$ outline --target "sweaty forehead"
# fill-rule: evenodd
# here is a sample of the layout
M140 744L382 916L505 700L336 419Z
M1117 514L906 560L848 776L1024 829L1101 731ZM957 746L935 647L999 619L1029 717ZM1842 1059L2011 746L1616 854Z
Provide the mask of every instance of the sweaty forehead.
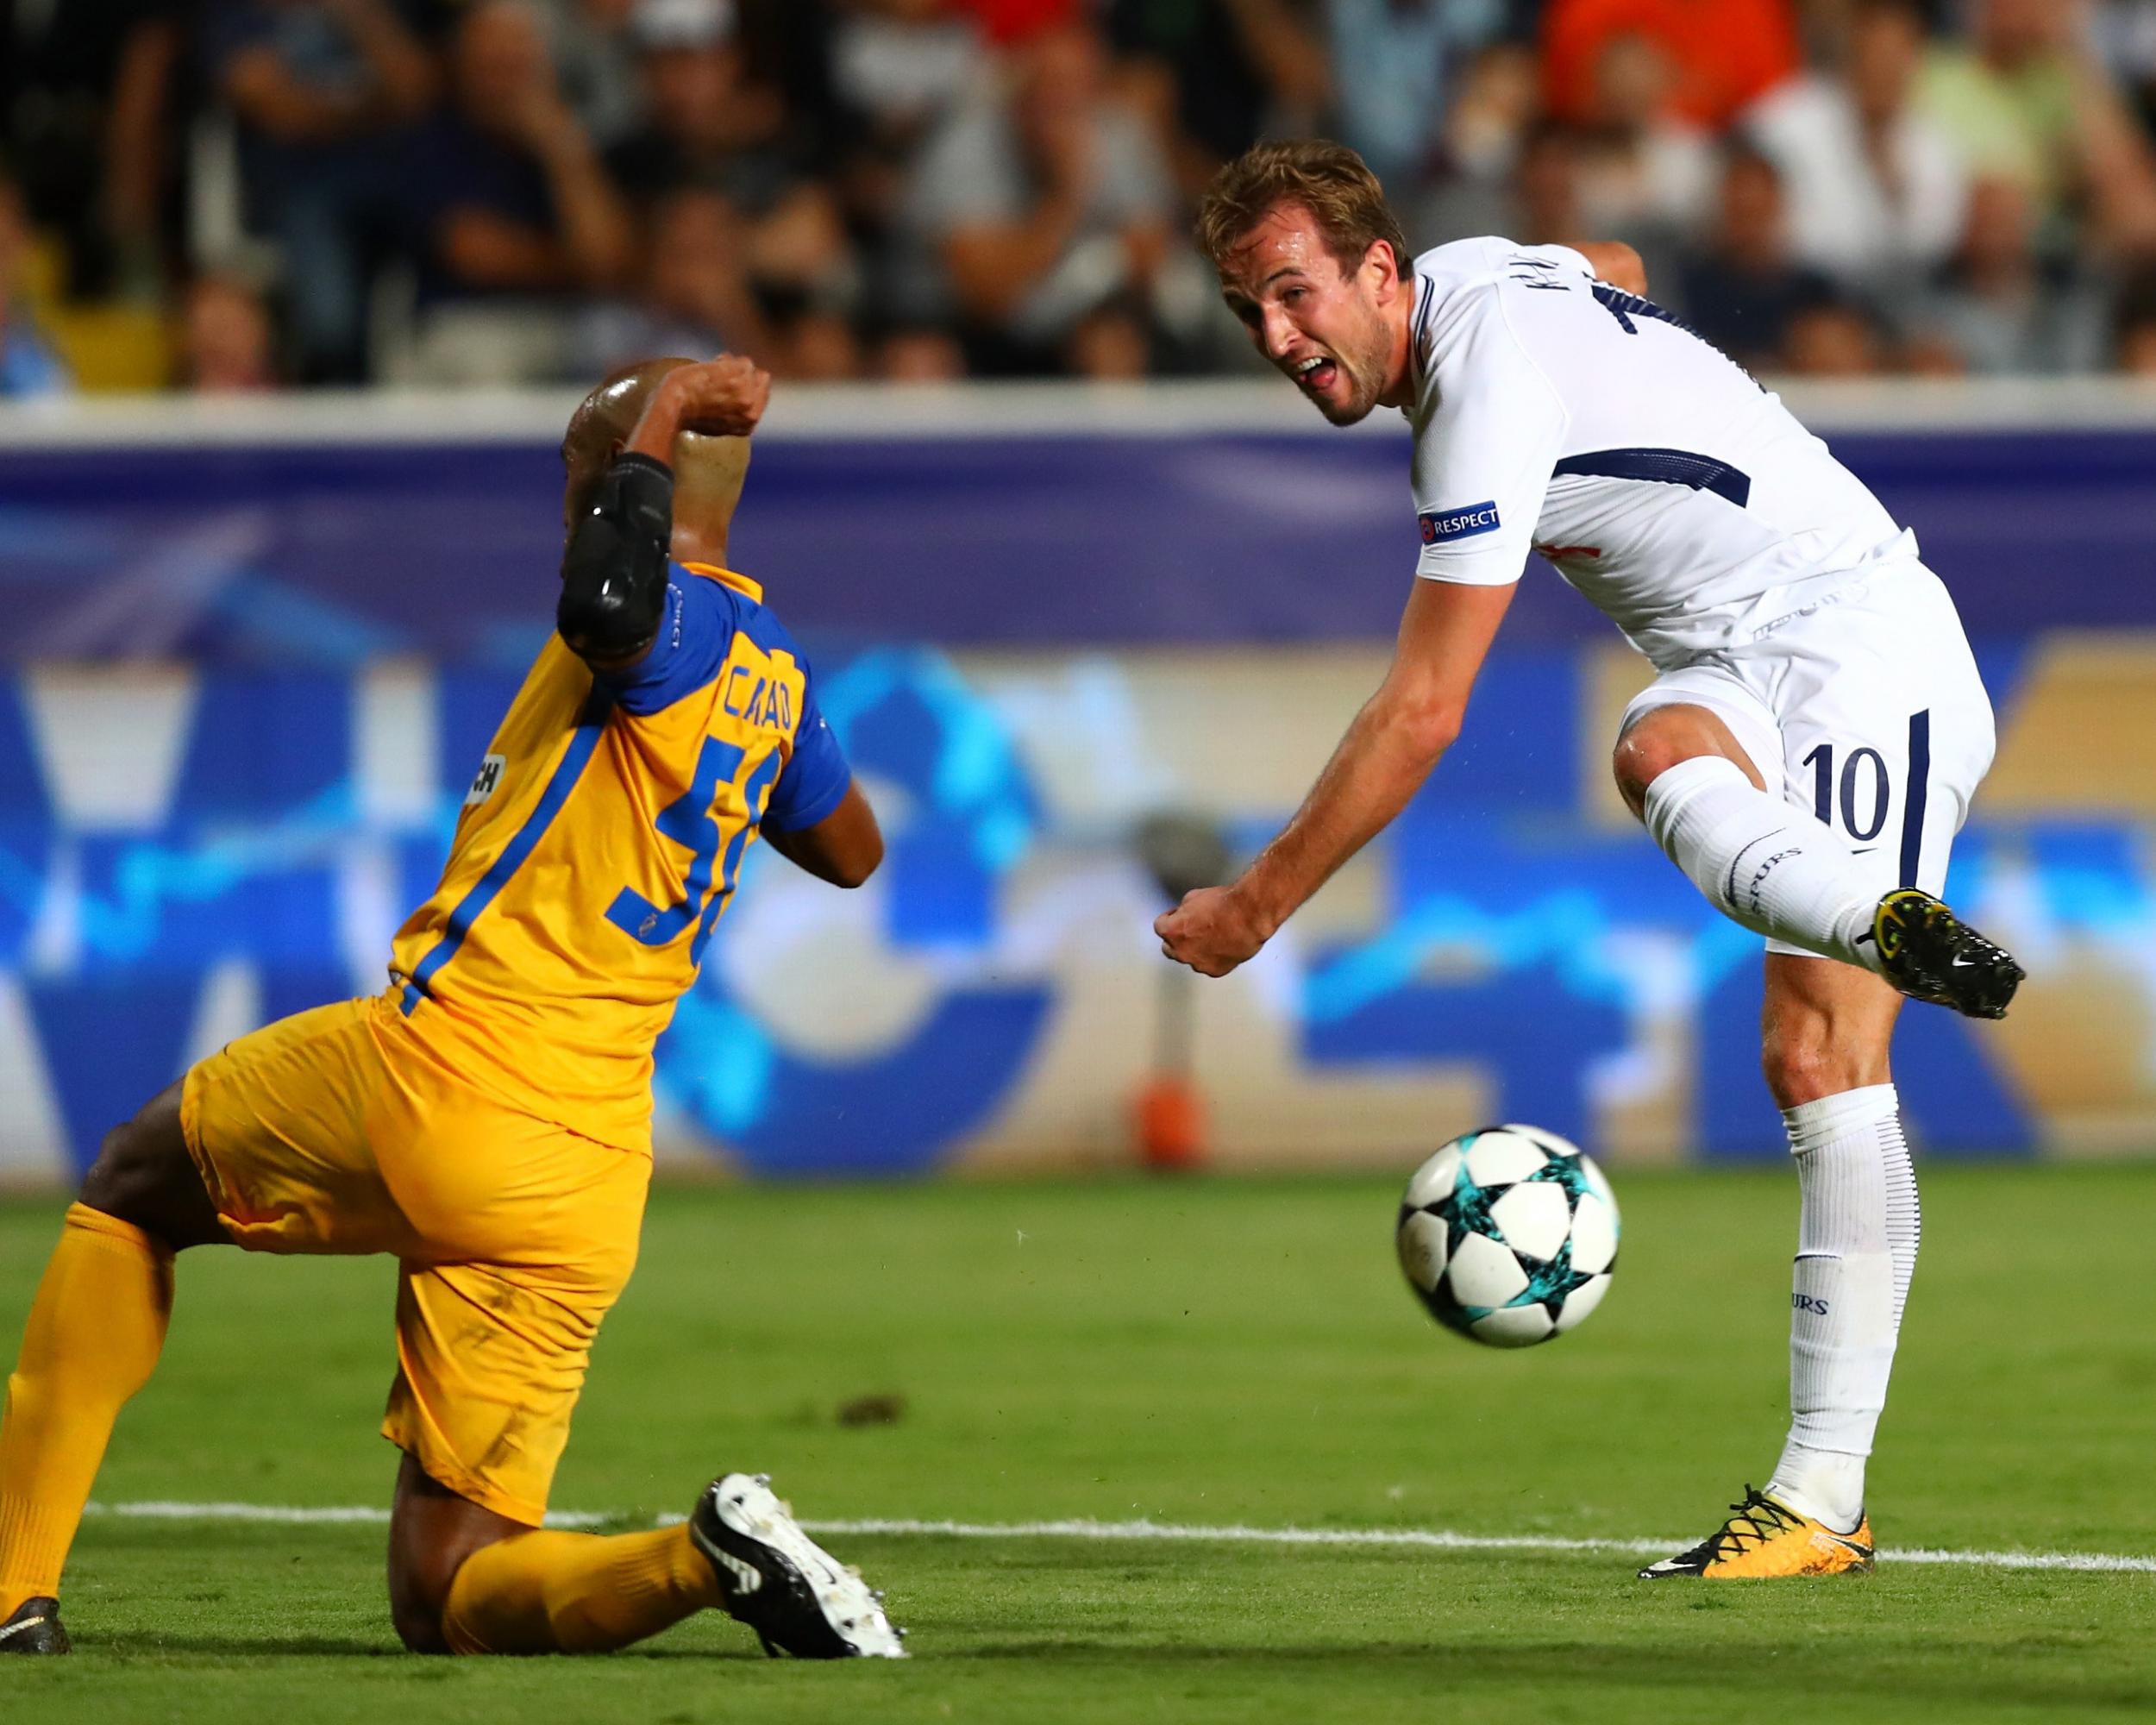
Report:
M1329 273L1334 267L1330 254L1308 213L1291 206L1269 213L1230 250L1221 272L1223 287L1257 297L1271 278L1287 270L1309 274Z

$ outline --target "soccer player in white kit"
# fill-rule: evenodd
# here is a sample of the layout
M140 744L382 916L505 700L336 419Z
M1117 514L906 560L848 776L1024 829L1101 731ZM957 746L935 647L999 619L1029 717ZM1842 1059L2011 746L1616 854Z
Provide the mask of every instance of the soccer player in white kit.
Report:
M1472 685L1532 548L1605 612L1661 674L1626 710L1612 762L1619 789L1659 844L1721 913L1766 938L1764 1067L1785 1122L1802 1194L1792 1300L1790 1433L1771 1478L1702 1544L1640 1571L1645 1578L1789 1576L1869 1569L1874 1551L1863 1484L1919 1240L1918 1196L1888 1064L1891 1033L1904 995L1985 1018L2002 1015L2022 971L1938 900L1952 843L1994 752L1993 715L1949 594L1877 499L1748 373L1650 301L1638 257L1626 246L1521 246L1497 237L1460 240L1413 258L1369 170L1344 146L1303 140L1260 145L1219 172L1200 208L1199 237L1256 346L1338 426L1394 406L1410 420L1420 556L1391 666L1293 820L1233 883L1191 894L1156 924L1167 956L1211 976L1232 971L1407 803L1460 730Z

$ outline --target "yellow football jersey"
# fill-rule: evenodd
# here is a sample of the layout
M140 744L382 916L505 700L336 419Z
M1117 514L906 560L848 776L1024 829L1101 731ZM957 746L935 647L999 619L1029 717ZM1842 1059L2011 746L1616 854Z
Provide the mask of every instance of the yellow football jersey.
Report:
M842 752L818 709L808 666L750 580L694 564L674 568L660 635L648 656L628 672L595 674L557 636L548 642L504 719L468 794L441 886L399 931L377 1018L383 1034L517 1107L603 1143L649 1152L653 1046L695 975L713 926L736 889L744 851L762 822L783 831L812 826L836 809L851 779Z

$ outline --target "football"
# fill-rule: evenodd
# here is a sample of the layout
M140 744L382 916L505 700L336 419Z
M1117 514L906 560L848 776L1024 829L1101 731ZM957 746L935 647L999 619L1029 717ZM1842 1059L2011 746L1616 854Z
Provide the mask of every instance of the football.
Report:
M1442 1325L1492 1346L1520 1347L1543 1342L1576 1328L1605 1297L1615 1264L1620 1229L1619 1209L1608 1182L1591 1159L1567 1140L1533 1126L1514 1124L1466 1132L1448 1142L1418 1168L1409 1181L1397 1216L1396 1245L1401 1267L1414 1294Z

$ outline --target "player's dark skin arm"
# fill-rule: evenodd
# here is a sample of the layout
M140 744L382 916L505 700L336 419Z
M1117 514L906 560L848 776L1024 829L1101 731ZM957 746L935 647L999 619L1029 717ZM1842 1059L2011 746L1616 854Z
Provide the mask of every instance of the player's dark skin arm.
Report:
M738 486L706 502L711 519L690 519L693 505L674 491L673 456L683 432L717 437L750 436L768 405L770 379L748 359L731 355L676 368L660 383L626 439L610 452L607 475L590 492L574 476L564 509L569 539L564 559L564 594L556 621L565 641L596 672L620 672L640 662L652 646L671 551L693 561L724 555L729 520ZM663 504L642 483L626 499L606 490L624 456L637 457L664 479Z
M1235 882L1194 892L1155 922L1164 955L1207 975L1225 975L1250 957L1332 874L1400 812L1458 734L1472 685L1513 596L1514 585L1483 587L1419 579L1403 615L1394 660L1385 681L1360 711L1296 816Z
M762 838L796 866L830 883L846 888L859 888L872 875L884 857L884 844L874 811L856 781L849 784L841 803L827 818L812 826L790 831L767 825L760 829Z
M768 402L770 378L744 358L724 356L707 363L678 367L660 384L627 438L610 451L610 466L627 455L666 468L683 431L711 437L745 438L755 430ZM761 836L797 866L834 885L850 888L864 883L881 862L884 845L873 809L856 782L829 816L812 827L789 832L766 826ZM686 464L671 500L670 549L685 561L724 562L731 515L748 464L745 443L725 454L713 448ZM621 599L633 609L639 602L635 583L664 582L665 553L654 544L624 545L627 536L602 523L601 538L583 547L585 583L624 584ZM650 649L649 637L624 650L606 651L602 640L621 624L585 592L564 605L558 619L565 640L597 672L632 668ZM578 557L580 502L574 485L566 512L572 538L570 558ZM648 520L635 530L648 540L658 530Z

